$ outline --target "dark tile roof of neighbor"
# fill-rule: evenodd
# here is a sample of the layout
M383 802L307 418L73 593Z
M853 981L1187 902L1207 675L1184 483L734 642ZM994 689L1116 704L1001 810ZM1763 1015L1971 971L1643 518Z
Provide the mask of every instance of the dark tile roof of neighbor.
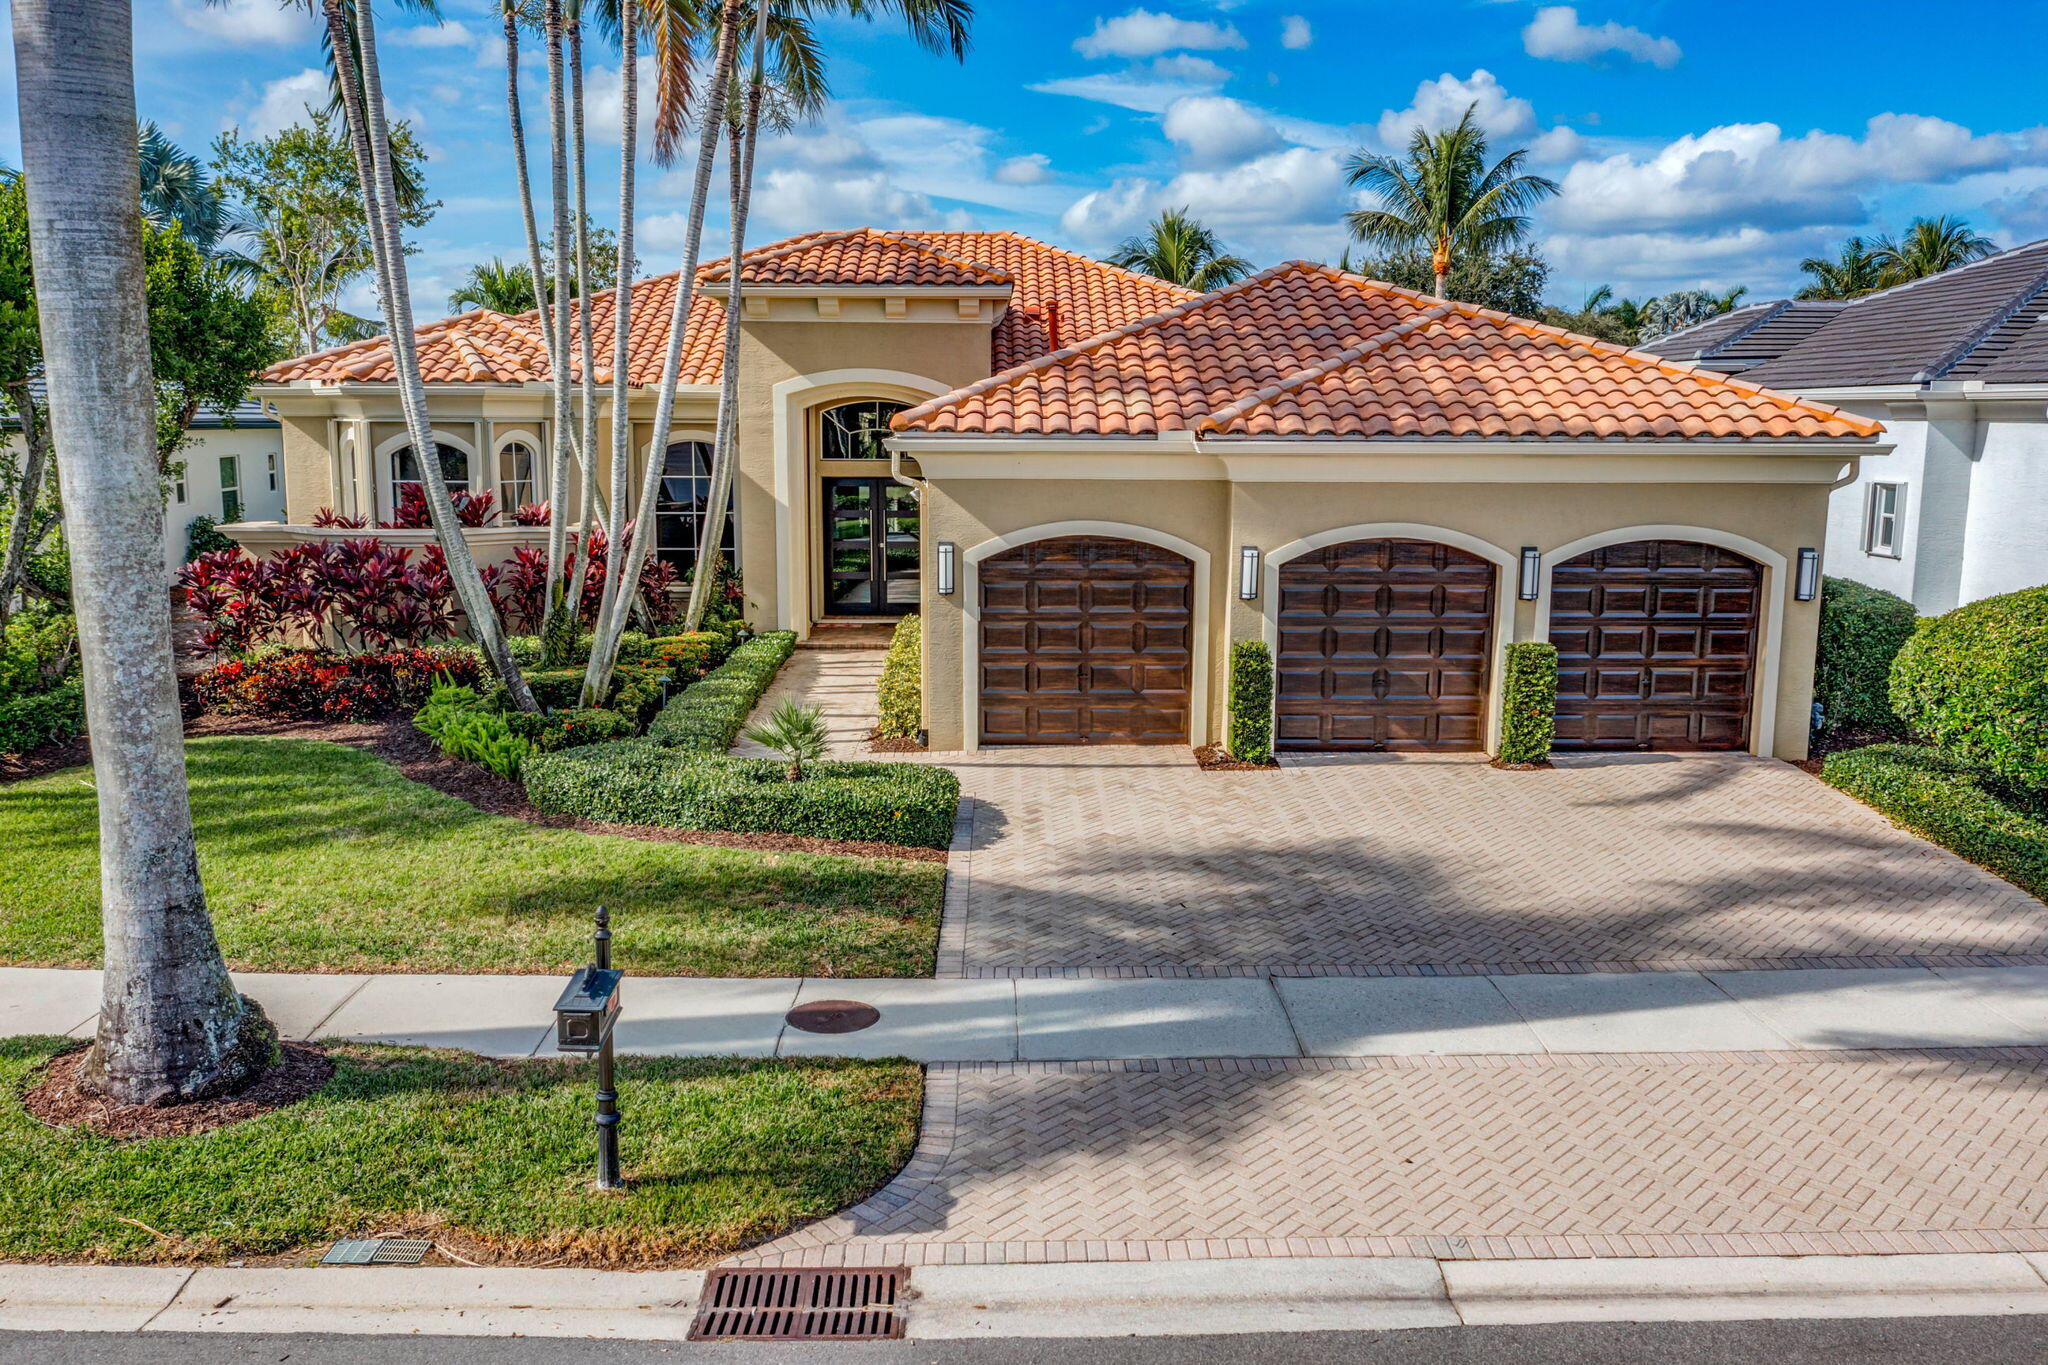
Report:
M2048 241L2041 241L1850 302L1785 301L1753 305L1644 344L1643 349L1732 373L1759 384L1784 391L1971 380L1998 383L2048 382Z

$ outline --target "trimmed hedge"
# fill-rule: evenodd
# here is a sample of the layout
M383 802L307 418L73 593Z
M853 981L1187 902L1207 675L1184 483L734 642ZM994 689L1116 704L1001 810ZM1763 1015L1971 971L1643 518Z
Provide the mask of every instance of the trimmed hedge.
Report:
M1899 744L1879 744L1829 755L1823 766L1823 779L1902 825L2040 897L2048 898L2048 823L1999 799L1962 760L1929 748Z
M631 738L638 732L631 718L609 709L568 707L542 715L513 711L505 713L510 729L541 752L554 752Z
M1273 728L1274 664L1270 648L1261 640L1243 639L1233 642L1230 653L1227 750L1234 759L1247 763L1267 763L1273 759Z
M664 745L702 753L723 754L731 748L752 709L795 648L796 634L783 631L766 633L734 649L726 662L673 698L648 727L647 737Z
M651 740L631 740L529 759L523 773L529 799L536 808L609 822L703 830L780 833L835 840L870 841L944 849L950 841L959 794L959 778L946 768L924 764L827 761L812 765L803 781L787 781L785 765L775 760L738 758L666 746Z
M22 753L46 744L70 740L85 731L84 692L82 682L73 680L47 691L0 702L0 754Z
M2048 793L2048 585L1981 600L1921 623L1894 660L1890 681L1890 702L1901 720L1923 738L2018 789Z
M1911 603L1888 592L1851 580L1828 576L1823 584L1815 666L1814 700L1818 708L1818 732L1823 735L1854 731L1896 735L1902 729L1890 701L1889 680L1894 659L1913 633L1919 619Z
M1507 645L1503 685L1501 738L1496 761L1503 764L1535 764L1548 762L1553 742L1558 678L1558 653L1555 645L1546 642L1518 641Z
M924 729L921 680L921 618L915 613L902 618L892 636L877 687L880 736L916 740Z

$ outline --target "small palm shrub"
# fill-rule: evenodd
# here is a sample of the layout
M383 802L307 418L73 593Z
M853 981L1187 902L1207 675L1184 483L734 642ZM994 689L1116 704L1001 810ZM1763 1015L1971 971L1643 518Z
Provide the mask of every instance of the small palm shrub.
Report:
M1228 751L1238 762L1266 763L1272 760L1274 667L1271 651L1262 640L1243 639L1233 642L1230 655Z
M804 766L822 759L829 748L829 734L819 705L800 705L792 698L786 698L776 706L766 723L747 727L744 733L747 738L782 755L788 761L787 778L793 782L802 780Z
M1506 647L1501 737L1497 761L1504 765L1534 765L1548 762L1553 741L1558 672L1557 647L1547 642L1517 641Z
M877 686L880 736L914 740L924 728L921 688L921 623L919 615L911 614L901 620L894 631Z

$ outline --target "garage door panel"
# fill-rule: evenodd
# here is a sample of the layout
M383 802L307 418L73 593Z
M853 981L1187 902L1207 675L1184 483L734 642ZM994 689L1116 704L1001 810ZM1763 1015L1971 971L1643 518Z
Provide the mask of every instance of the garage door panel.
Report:
M1570 559L1552 571L1550 638L1560 651L1556 741L1558 748L1728 749L1746 747L1754 690L1757 617L1761 601L1761 567L1732 552L1693 542L1647 541L1607 547Z
M1159 547L1104 537L1063 537L1019 546L983 561L979 569L981 614L980 737L988 744L1185 743L1190 715L1192 563Z
M1473 749L1483 746L1483 720L1492 647L1495 567L1482 558L1431 541L1388 539L1353 542L1316 551L1280 566L1276 743L1294 750Z

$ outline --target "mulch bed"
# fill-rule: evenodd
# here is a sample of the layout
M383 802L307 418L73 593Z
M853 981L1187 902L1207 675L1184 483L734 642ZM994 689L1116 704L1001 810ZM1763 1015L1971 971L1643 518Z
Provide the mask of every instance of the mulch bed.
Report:
M871 752L898 753L927 752L929 746L913 738L883 736L877 730L868 736Z
M36 1119L52 1128L78 1128L118 1140L199 1134L252 1118L297 1102L318 1091L333 1074L333 1064L321 1048L297 1043L280 1043L280 1060L255 1084L237 1094L194 1103L163 1106L116 1106L80 1089L78 1077L89 1051L83 1047L50 1061L39 1081L23 1091L24 1108Z
M1200 769L1206 771L1280 771L1278 762L1253 763L1239 760L1231 756L1221 744L1211 744L1194 749L1194 755Z
M1497 770L1506 771L1536 771L1553 769L1555 765L1548 760L1525 763L1506 763L1497 759L1489 760L1488 766Z

